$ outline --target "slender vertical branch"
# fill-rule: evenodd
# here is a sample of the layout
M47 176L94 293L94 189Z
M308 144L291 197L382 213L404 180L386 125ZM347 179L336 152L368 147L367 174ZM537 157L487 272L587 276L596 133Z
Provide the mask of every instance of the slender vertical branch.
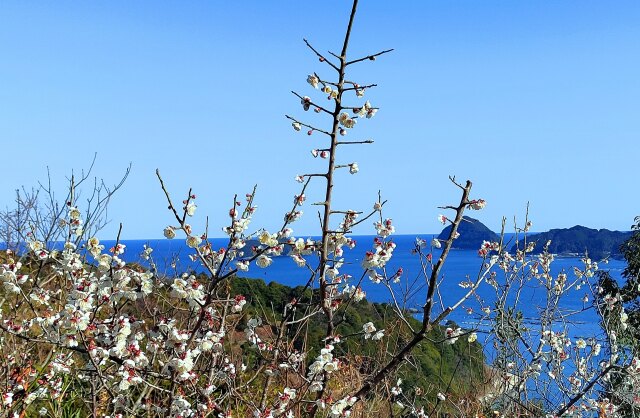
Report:
M456 209L456 216L452 223L452 227L450 233L440 257L433 269L429 280L426 301L423 307L423 316L422 327L406 345L383 367L379 370L356 391L352 395L359 402L380 383L400 366L415 347L426 338L427 333L437 324L431 321L431 317L434 297L437 285L437 280L443 265L451 249L453 242L456 237L458 228L463 219L463 214L465 209L469 203L468 199L472 185L471 181L467 181L466 186L462 187L463 191L460 203Z

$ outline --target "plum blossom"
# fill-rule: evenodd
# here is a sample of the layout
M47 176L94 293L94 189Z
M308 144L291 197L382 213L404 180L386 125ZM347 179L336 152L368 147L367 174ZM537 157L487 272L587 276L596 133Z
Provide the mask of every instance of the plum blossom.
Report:
M309 110L310 106L311 100L308 96L304 96L301 100L301 103L305 111Z
M355 119L350 118L348 114L349 113L343 112L338 116L338 120L341 125L349 129L354 127L356 123Z
M163 232L164 236L168 239L172 239L175 238L176 234L174 228L170 226L167 226L164 230Z
M236 262L236 268L240 271L245 271L245 272L249 270L249 261L245 260L240 260Z
M314 74L310 74L307 78L307 82L315 89L319 88L318 87L319 82L319 78L315 75Z
M367 339L371 338L372 334L376 332L377 330L373 323L372 322L368 322L364 324L363 325L364 338Z
M140 255L141 258L145 260L149 260L153 251L153 248L149 247L145 244L143 246L143 250Z
M195 203L191 202L186 206L186 212L188 216L192 216L194 215L197 208L197 206Z
M240 312L246 303L246 298L242 295L237 295L234 300L235 302L231 309L233 311L232 312L236 313Z
M350 410L346 409L355 404L358 398L352 397L347 397L342 399L341 399L332 405L330 411L331 417L334 418L348 416L350 415Z
M385 330L383 329L376 331L376 333L372 335L371 340L375 341L380 340L384 337L384 334Z
M289 212L285 213L284 219L287 224L292 223L300 219L301 216L303 215L303 211L291 211L293 212Z
M395 228L392 224L392 220L388 218L382 222L378 222L374 223L376 230L377 235L383 237L387 237L394 233L395 232Z
M2 404L7 407L11 407L11 406L13 402L13 396L14 396L13 392L7 392L3 394L2 399Z
M269 267L272 264L273 260L267 256L263 254L262 254L256 259L256 263L258 267L265 268Z
M259 242L263 245L270 247L274 247L278 245L278 238L277 234L270 234L268 231L264 230L259 234L258 238Z
M495 242L483 241L481 247L478 251L478 255L482 257L486 257L491 251L498 251L499 249L499 243Z
M306 200L306 196L303 194L299 195L294 195L294 204L301 205L303 205Z
M362 290L363 289L359 286L354 290L353 295L353 300L356 302L358 302L362 300L366 297L366 292Z
M471 200L469 203L469 207L474 210L479 210L483 209L486 205L486 201L482 199L479 199L475 200Z
M459 337L463 332L461 328L457 327L456 328L448 327L445 331L445 336L446 340L445 343L449 344L453 344L457 341Z
M397 396L401 394L403 392L401 387L400 387L402 383L402 379L398 379L396 383L396 385L391 388L391 393L393 396Z
M201 237L192 235L191 235L187 237L186 244L191 248L197 248L202 242L202 241Z

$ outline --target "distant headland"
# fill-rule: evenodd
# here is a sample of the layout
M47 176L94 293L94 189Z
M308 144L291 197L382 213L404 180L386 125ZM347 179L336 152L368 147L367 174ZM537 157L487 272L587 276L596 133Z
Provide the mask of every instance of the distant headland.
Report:
M542 252L546 243L550 240L549 252L562 256L581 256L587 253L592 259L597 260L609 257L621 259L620 245L631 236L631 231L612 231L605 229L594 229L579 225L570 228L558 229L552 229L546 232L536 233L529 233L526 238L527 243L536 243L531 254L538 254ZM479 220L465 216L458 230L460 236L454 241L453 248L462 249L479 249L483 241L499 241L499 236L484 225ZM518 236L519 241L514 241L510 251L515 252L518 248L522 249L524 236ZM447 240L451 229L450 224L438 235L438 239Z
M547 232L532 234L527 237L527 242L535 242L535 246L532 253L535 254L542 252L546 243L550 241L548 251L554 254L569 256L576 255L581 256L587 253L589 257L595 260L603 259L609 257L621 259L622 255L620 249L621 244L631 236L631 232L612 231L605 229L597 230L577 225L570 228L560 229L552 229ZM517 243L513 245L512 251L515 251Z

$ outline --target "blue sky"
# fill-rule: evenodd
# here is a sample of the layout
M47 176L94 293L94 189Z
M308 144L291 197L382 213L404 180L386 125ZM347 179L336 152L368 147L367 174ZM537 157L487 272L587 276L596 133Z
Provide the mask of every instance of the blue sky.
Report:
M327 79L332 72L309 53L301 39L306 36L319 50L339 52L351 2L343 1L307 2L295 1L193 2L1 2L0 7L0 140L2 144L4 175L0 177L0 208L12 205L13 190L46 180L48 166L60 194L71 171L86 169L97 151L94 175L114 184L131 162L132 174L110 205L111 224L100 236L113 239L119 221L123 223L123 238L154 238L171 220L154 171L158 167L177 202L191 186L197 194L199 207L194 226L202 229L206 213L213 236L225 224L234 193L242 196L258 183L258 211L253 226L277 229L299 185L292 180L296 174L321 170L322 161L313 159L308 150L324 146L321 136L293 132L285 113L322 125L321 116L304 113L290 90L321 98L304 80L314 70ZM535 231L581 224L595 228L628 229L640 211L640 196L637 192L640 121L640 2L634 1L481 1L361 1L352 36L351 57L393 47L395 52L353 68L350 78L363 84L378 83L365 97L381 108L376 117L358 125L348 139L374 138L374 145L344 149L340 162L359 162L360 174L338 174L334 197L337 208L368 210L380 191L389 202L384 214L394 219L399 234L438 232L437 206L456 202L457 190L448 182L448 175L474 182L474 197L487 199L487 209L472 213L493 229L499 229L502 217L523 219L528 201ZM316 208L306 205L304 219L293 228L301 235L318 234ZM307 193L309 203L322 199L319 181ZM357 233L372 233L367 225Z

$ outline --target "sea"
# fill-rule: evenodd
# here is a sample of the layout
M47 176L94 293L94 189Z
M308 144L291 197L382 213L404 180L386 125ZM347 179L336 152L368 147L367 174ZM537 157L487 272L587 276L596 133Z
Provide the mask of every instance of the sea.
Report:
M400 280L387 286L381 283L376 284L363 274L361 263L366 251L372 249L374 236L353 236L357 243L354 249L345 248L343 266L339 269L341 274L350 274L349 283L363 288L369 301L383 303L396 303L404 309L414 312L419 319L421 308L425 302L426 282L420 258L415 253L416 239L422 239L429 243L435 234L399 235L390 237L396 244L393 256L385 267L389 277L402 268L403 272ZM434 316L458 302L468 291L460 283L475 280L481 272L483 261L475 250L452 249L440 273L436 302L434 306ZM170 277L178 272L191 271L199 272L204 270L198 263L191 261L189 257L193 252L182 239L125 240L120 243L127 245L122 258L128 262L141 262L140 255L146 246L153 249L152 255L158 274ZM572 287L561 300L560 307L570 318L574 336L588 338L600 332L599 317L591 304L593 297L587 285ZM252 263L248 272L240 272L238 276L258 279L290 286L306 285L310 275L308 268L299 268L289 256L273 257L273 263L267 268L261 268ZM496 294L494 288L487 283L483 283L472 297L446 318L464 328L478 327L483 331L482 308L495 306ZM533 325L545 306L547 293L538 281L534 279L524 283L517 297L525 322ZM581 256L556 256L551 266L551 271L554 276L562 272L567 274L568 282L573 282L574 268L585 269ZM619 281L626 262L622 260L611 259L599 263L600 270L606 270ZM228 238L210 239L213 249L226 248ZM496 281L500 284L504 282L504 273L497 269ZM433 261L437 260L441 250L434 250ZM106 248L113 245L115 241L103 241ZM312 266L315 260L313 256L308 256L307 260ZM508 300L513 304L517 298L513 294ZM514 237L509 233L505 238L505 243Z

